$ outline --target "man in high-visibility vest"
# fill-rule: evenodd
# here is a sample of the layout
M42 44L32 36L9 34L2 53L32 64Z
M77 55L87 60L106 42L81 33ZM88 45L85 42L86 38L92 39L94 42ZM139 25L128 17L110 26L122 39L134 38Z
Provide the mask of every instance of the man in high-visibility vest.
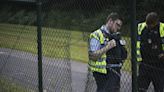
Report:
M137 47L137 53L137 60L139 63L139 67L138 84L139 92L147 92L147 90L151 82L154 86L154 88L155 92L164 92L164 23L162 23L159 21L159 17L158 17L157 13L153 12L149 13L148 13L146 17L146 22L140 23L138 25Z
M89 68L93 73L93 75L96 81L97 87L97 92L119 92L120 84L120 71L122 64L121 54L125 54L124 55L123 59L127 57L127 52L126 52L124 47L125 41L119 39L120 37L119 33L116 32L121 29L122 24L122 20L121 19L117 13L111 13L108 17L105 25L104 25L99 29L90 34L89 58L90 58L89 64ZM115 53L119 58L115 58L115 60L111 58L111 53L114 52L118 52L117 54ZM111 52L109 51L114 50ZM109 55L108 53L106 52L109 52ZM121 53L124 52L126 53ZM112 60L114 61L111 61Z

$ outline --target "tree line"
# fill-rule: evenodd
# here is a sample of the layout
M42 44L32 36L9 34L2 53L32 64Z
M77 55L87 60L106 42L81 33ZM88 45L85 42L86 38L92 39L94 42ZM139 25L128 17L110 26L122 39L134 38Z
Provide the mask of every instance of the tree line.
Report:
M84 31L92 31L100 27L104 22L108 14L113 11L118 13L123 17L125 26L124 30L128 31L130 29L128 29L130 22L130 1L132 0L43 0L47 2L43 2L42 7L42 11L43 25L49 27L61 28L66 29ZM35 25L36 21L36 5L35 3L27 2L16 2L12 1L12 2L3 1L1 0L0 7L0 18L1 16L0 22L14 23L17 24L24 24ZM157 12L160 16L161 20L163 20L164 16L164 12L162 12L164 9L164 1L162 0L137 0L136 4L136 8L137 12L136 14L137 22L144 21L145 17L147 13L153 11Z

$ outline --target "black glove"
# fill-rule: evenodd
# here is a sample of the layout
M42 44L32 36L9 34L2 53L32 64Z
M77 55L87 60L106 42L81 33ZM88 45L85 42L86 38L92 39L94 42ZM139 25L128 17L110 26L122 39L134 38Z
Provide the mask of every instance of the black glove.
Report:
M120 32L116 32L111 34L110 33L109 37L116 40L117 41L119 41L121 38L121 33Z

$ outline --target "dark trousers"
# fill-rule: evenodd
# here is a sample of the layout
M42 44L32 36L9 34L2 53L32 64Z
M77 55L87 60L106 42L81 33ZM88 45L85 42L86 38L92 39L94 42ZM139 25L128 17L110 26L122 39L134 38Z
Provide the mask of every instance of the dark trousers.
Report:
M120 88L120 68L114 68L116 69L111 68L113 69L108 69L108 70L107 74L97 73L99 72L93 72L93 75L96 81L97 87L97 92L119 92Z
M153 83L155 92L164 92L164 66L163 69L158 67L156 67L153 65L141 63L139 67L139 70L138 83L139 92L147 92L147 90L151 82Z

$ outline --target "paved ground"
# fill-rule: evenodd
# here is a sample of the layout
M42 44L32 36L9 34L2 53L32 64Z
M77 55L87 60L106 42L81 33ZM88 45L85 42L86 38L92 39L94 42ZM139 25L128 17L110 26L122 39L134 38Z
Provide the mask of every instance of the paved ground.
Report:
M43 76L44 90L46 90L48 92L84 92L85 88L85 85L87 77L87 65L82 63L78 62L71 61L67 59L56 59L43 57ZM33 90L37 90L38 79L37 60L37 56L32 54L19 51L15 50L5 49L0 49L0 67L1 75L2 75L6 78L10 79L10 80Z
M91 80L92 79L86 87L88 75L87 70L87 64L82 63L73 61L71 61L68 59L56 59L43 57L43 81L44 91L47 92L95 92L96 86L95 87L95 82L91 76ZM4 49L0 49L0 71L1 75L10 80L32 90L39 90L37 89L38 79L37 60L37 56L33 54L19 51L15 50L6 49L2 48ZM128 72L122 71L121 84L121 92L131 92L131 76ZM88 88L86 91L85 88L88 87ZM153 91L148 91L151 92Z

